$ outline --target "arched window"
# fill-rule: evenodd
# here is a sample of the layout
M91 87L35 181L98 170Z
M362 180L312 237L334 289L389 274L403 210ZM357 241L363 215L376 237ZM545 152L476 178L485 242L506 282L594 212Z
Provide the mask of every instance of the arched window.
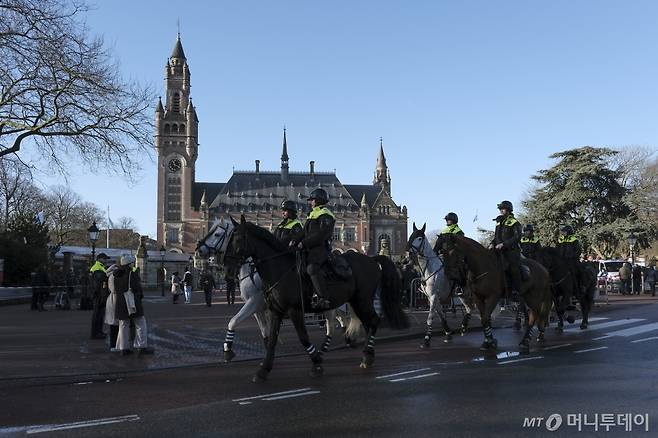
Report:
M175 134L178 133L178 125L173 123L171 132Z
M185 125L183 124L181 124L179 128L179 132L181 133L185 133Z
M173 112L178 113L180 113L181 102L181 98L180 93L175 93L173 97L172 104L172 108Z
M165 124L164 131L165 134L169 134L170 132L170 126L169 124Z

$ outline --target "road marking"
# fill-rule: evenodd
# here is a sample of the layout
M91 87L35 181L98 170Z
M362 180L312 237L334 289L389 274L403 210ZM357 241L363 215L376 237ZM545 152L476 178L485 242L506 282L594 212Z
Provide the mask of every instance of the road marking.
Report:
M658 337L648 337L650 338L645 338L637 340L631 341L631 343L638 343L647 341L652 340L658 340Z
M582 353L594 351L605 349L609 348L606 346L601 346L603 347L599 347L590 349L580 350L574 351L574 353Z
M603 323L596 324L589 326L588 330L596 330L624 325L630 324L643 321L646 319L630 318L629 319L619 320L615 320ZM582 330L578 327L574 327L565 330L565 332L581 332Z
M533 360L541 359L545 358L542 356L538 356L534 357L526 358L512 360L506 361L498 362L499 365L501 365L518 362Z
M46 425L29 427L26 433L29 434L34 434L48 432L71 429L97 426L130 421L136 421L141 418L137 415L127 415L125 416L115 417L84 421L64 424L56 425Z
M562 344L548 347L544 347L543 350L551 350L566 347L573 345L569 343L565 344Z
M635 327L630 328L616 331L608 333L608 335L613 336L620 336L627 337L655 330L658 330L658 323L652 323L650 324L646 324Z
M309 395L318 394L321 392L319 391L308 391L306 392L298 393L279 396L275 397L263 398L262 400L270 401L283 399L295 397L305 396Z
M597 340L601 340L606 339L612 337L611 335L606 334L606 335L599 337L591 339L595 341Z
M414 376L403 378L388 380L391 382L398 382L416 379L428 377L433 376L440 374L439 372L434 372L432 373L424 374L422 375Z
M377 376L376 379L386 379L384 378L394 377L402 375L425 371L429 370L431 368L421 368L423 369L419 369L402 372L386 375L381 376Z
M237 399L231 400L234 402L238 402L250 400L261 399L266 397L270 397L288 394L308 391L312 389L307 387L308 388L303 388L299 389L280 392L260 395L256 396Z

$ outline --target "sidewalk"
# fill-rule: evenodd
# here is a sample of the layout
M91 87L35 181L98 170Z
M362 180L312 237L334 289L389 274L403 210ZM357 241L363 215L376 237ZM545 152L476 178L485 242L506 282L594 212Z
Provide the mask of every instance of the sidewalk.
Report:
M232 306L226 304L225 296L215 293L212 307L206 307L202 292L194 292L192 305L172 304L170 296L161 297L159 293L147 293L144 305L149 328L149 345L155 349L155 355L142 357L136 355L124 356L110 352L104 340L89 340L91 311L72 310L68 311L55 310L51 301L47 303L47 312L29 311L29 304L0 307L0 382L20 384L31 379L80 376L79 380L119 377L123 374L161 369L210 364L225 366L222 359L222 348L228 322L243 304L239 302ZM254 318L250 317L237 327L234 350L237 355L234 361L261 359L264 354L264 347ZM397 332L382 325L377 334L378 343L388 338L417 337L419 343L424 332L427 312L422 310L409 312L411 328ZM281 332L276 355L305 354L290 322L286 320ZM619 296L609 295L609 304L638 304L658 302L658 298L649 296ZM325 329L310 325L308 331L317 347L323 342ZM514 315L500 315L494 323L494 328L510 327ZM448 316L451 328L458 329L462 316L459 311ZM342 332L337 328L332 345L333 349L344 347ZM480 331L479 318L471 319L471 331ZM436 317L434 328L436 337L441 325Z

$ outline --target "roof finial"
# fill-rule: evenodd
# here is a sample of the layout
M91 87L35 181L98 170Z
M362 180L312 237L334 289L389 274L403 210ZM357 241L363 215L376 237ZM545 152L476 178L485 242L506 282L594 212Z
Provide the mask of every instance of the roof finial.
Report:
M177 39L180 40L180 17L178 17L177 20Z

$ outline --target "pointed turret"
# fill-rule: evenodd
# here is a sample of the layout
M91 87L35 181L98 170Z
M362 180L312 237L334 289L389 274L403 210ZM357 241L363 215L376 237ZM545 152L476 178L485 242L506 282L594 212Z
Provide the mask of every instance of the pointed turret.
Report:
M366 198L366 196L365 192L364 192L361 199L360 204L362 208L364 208L368 206Z
M287 150L287 144L286 129L284 126L283 139L283 143L281 159L281 181L287 184L289 175L289 158Z
M202 210L206 210L207 208L206 192L204 189L200 202L200 209Z
M159 113L164 113L164 109L162 104L161 97L158 98L158 103L156 107L156 114Z
M375 174L373 181L373 185L376 185L381 187L390 193L390 179L383 149L383 138L380 137L380 147L379 154L377 160Z
M170 58L173 60L176 59L180 61L182 61L186 60L186 59L180 38L180 34L178 34L176 42Z

